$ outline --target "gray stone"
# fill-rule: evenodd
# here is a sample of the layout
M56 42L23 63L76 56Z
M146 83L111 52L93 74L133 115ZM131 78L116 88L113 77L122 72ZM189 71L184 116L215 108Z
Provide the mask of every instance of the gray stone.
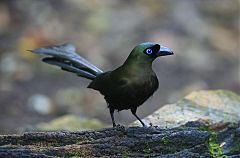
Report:
M30 110L34 110L33 111L38 113L44 115L50 114L53 110L53 104L51 103L51 99L45 95L41 94L35 94L31 96L28 100L28 106Z
M201 121L206 122L210 125L221 123L221 124L228 123L237 123L240 119L240 96L237 95L229 91L221 90L217 90L213 91L199 91L193 92L181 100L174 104L165 105L161 108L150 115L143 119L144 122L153 124L162 128L171 128L180 126L185 124L190 121ZM135 121L132 125L140 125L139 121Z

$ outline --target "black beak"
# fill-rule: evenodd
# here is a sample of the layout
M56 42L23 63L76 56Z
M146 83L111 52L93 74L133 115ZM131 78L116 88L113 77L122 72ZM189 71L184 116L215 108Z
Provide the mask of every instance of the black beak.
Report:
M173 55L174 54L169 48L162 46L160 46L160 48L157 54L158 56L162 56Z

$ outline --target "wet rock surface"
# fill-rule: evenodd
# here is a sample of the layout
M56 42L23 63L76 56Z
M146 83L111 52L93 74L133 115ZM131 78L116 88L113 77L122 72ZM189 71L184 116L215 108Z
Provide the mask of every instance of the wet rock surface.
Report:
M240 145L239 124L233 124L225 126L225 128L218 131L212 130L202 122L188 122L188 123L180 127L169 129L162 129L158 127L150 127L146 128L138 127L132 127L126 128L122 126L114 128L109 128L93 131L88 131L70 132L66 131L52 132L40 132L26 133L22 135L0 135L0 157L100 157L161 157L165 158L176 157L215 157L224 156L235 157L240 156Z

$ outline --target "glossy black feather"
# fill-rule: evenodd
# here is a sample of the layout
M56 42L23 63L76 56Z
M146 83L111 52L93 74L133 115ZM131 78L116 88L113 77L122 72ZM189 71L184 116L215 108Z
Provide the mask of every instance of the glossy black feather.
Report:
M151 70L147 73L142 76L139 75L139 77L133 76L129 75L127 71L124 71L124 68L120 67L122 68L116 69L116 70L104 73L98 76L89 84L88 88L91 88L97 90L103 95L108 104L109 108L112 108L118 110L118 111L125 110L137 107L144 103L158 88L158 80L154 72Z
M74 73L78 75L79 76L89 79L93 80L97 76L89 72L85 69L84 71L84 69L80 69L75 66L70 62L63 61L58 59L59 58L49 57L45 57L47 58L43 58L42 61L49 64L54 65L61 67L62 70Z

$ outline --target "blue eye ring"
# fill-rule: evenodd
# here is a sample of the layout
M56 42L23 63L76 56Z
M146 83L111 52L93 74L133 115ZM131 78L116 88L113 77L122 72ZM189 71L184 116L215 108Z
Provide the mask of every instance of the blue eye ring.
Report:
M147 48L146 53L150 55L151 53L152 55L152 49L148 49Z

